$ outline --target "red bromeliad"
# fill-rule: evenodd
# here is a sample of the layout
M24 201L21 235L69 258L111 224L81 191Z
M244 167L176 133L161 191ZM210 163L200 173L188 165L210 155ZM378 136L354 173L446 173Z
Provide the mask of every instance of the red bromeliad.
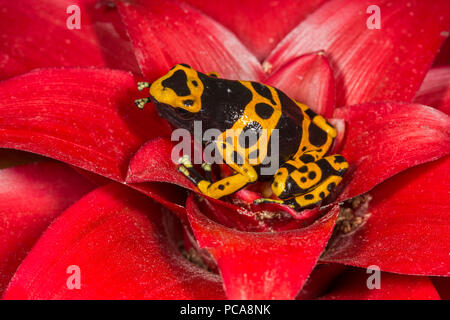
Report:
M5 299L218 299L431 299L448 298L450 267L450 196L450 142L448 41L444 44L450 29L450 4L446 1L378 1L382 21L380 29L368 29L366 9L374 3L363 0L278 1L262 6L257 0L207 1L129 1L51 0L36 2L0 0L0 147L27 151L48 157L37 158L3 149L0 177L0 292ZM256 206L252 203L265 192L259 186L247 188L220 200L200 197L194 185L180 173L171 159L171 129L151 104L139 111L132 102L144 96L136 88L137 81L153 81L182 61L203 72L217 71L224 78L258 81L279 88L298 101L302 101L335 125L339 132L333 152L340 152L351 165L337 199L324 207L299 212L277 205ZM68 30L66 7L75 4L81 8L81 30ZM377 266L381 271L381 290L368 290L366 267ZM67 282L69 266L78 266L82 277L80 290L68 290Z

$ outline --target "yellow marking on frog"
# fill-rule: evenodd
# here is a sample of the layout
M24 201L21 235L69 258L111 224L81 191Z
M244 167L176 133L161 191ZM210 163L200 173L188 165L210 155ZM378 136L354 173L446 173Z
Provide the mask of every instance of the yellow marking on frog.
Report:
M320 181L322 177L322 170L313 162L305 164L307 171L303 173L297 170L293 171L290 176L298 186L299 186L303 189L308 189L312 187ZM312 179L307 175L311 172L314 172L314 178ZM303 182L302 180L303 177Z
M219 78L220 76L218 72L213 71L208 73L207 74L207 75L212 77Z

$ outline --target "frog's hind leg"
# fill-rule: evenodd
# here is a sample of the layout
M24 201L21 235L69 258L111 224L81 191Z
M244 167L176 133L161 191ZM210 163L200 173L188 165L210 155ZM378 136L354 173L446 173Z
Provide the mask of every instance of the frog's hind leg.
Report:
M337 185L341 183L343 177L334 175L329 177L322 182L309 192L284 201L287 204L292 206L298 209L302 209L314 206L318 204L331 194L330 193L334 191Z
M333 192L338 184L341 183L343 177L348 167L348 163L342 155L332 155L318 160L305 163L298 159L287 161L278 171L275 175L272 185L273 192L282 200L262 199L258 199L256 203L276 202L288 205L297 209L301 209L314 206L319 203Z
M310 118L312 123L313 123L322 130L326 132L331 138L335 138L337 136L337 132L335 128L322 116L316 113L306 105L300 102L296 101L295 102L299 107L302 111L305 114Z

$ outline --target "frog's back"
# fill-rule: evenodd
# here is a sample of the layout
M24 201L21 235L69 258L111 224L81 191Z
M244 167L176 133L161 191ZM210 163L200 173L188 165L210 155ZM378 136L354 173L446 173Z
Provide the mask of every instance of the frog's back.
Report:
M203 76L201 79L205 87L204 93L202 97L203 112L208 112L201 117L206 120L208 128L216 128L228 135L230 131L245 135L258 137L253 142L258 140L258 144L248 145L243 144L236 146L240 154L258 155L262 161L257 162L256 169L260 171L261 162L266 163L265 156L277 157L280 164L284 163L288 158L297 152L302 140L302 126L304 119L303 113L296 103L279 90L257 82L247 81L238 81L219 79ZM267 133L268 137L264 142L260 139L262 132ZM278 150L271 150L275 143ZM273 135L275 129L277 134ZM277 141L272 140L277 137ZM263 153L263 157L259 156Z

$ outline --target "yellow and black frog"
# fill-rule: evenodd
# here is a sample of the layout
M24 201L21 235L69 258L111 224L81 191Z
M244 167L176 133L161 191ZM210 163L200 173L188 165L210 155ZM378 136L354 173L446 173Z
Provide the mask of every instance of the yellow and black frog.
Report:
M187 157L181 157L179 171L192 181L203 194L213 198L219 198L229 195L254 182L273 179L271 186L274 194L280 199L258 199L256 203L272 202L285 204L296 209L304 209L318 204L332 192L341 181L348 167L347 161L340 155L325 156L337 134L336 129L321 116L314 112L305 105L292 99L276 88L256 82L221 79L214 73L206 74L199 72L185 64L177 64L168 73L151 84L146 82L138 82L138 89L150 88L150 97L136 100L136 105L141 109L149 101L153 101L160 115L176 127L186 129L193 133L195 121L201 121L203 130L217 129L222 133L212 142L225 163L234 170L234 174L217 181L211 179L211 164L204 163L202 167L206 173L203 177L194 167ZM273 150L277 151L279 166L275 172L268 175L264 173L268 157L273 158ZM271 147L275 141L276 148Z

